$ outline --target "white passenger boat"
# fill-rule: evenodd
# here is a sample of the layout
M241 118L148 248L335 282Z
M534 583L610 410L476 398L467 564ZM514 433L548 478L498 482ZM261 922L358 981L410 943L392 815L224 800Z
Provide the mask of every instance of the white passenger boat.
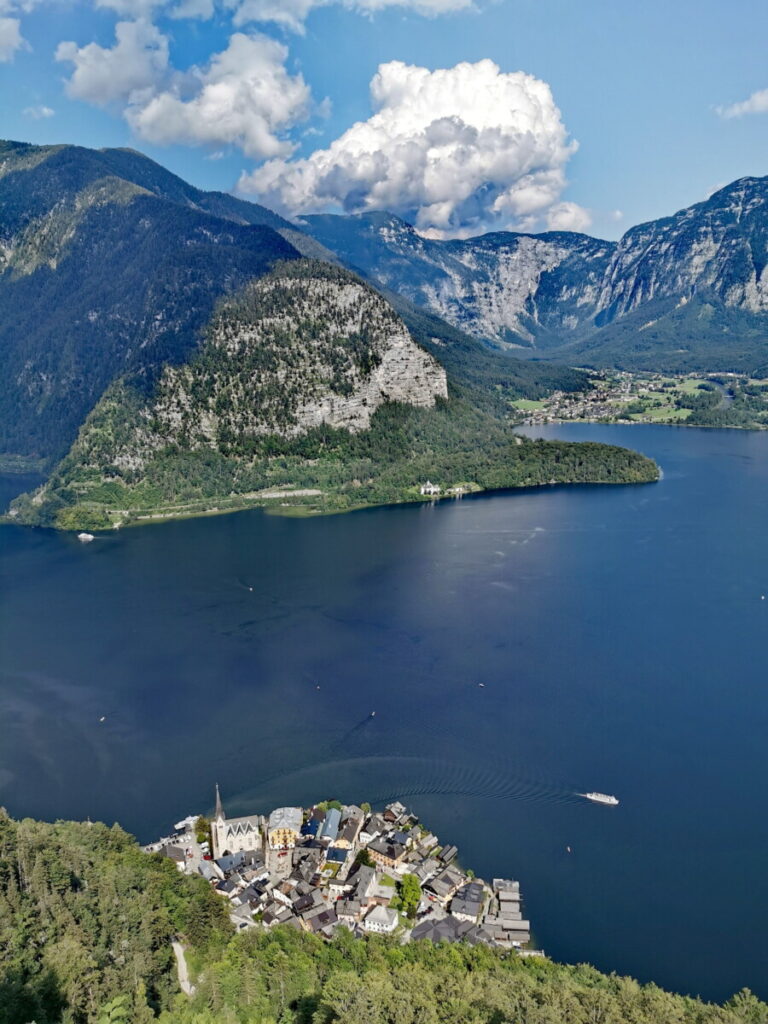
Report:
M619 804L619 800L614 796L596 792L590 792L578 794L588 800L598 803L611 806L616 806Z

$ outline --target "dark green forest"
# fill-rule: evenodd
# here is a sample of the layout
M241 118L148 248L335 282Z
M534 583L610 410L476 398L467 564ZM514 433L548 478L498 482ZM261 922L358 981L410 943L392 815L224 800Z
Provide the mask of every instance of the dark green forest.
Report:
M226 903L202 879L181 875L170 860L141 852L132 837L117 827L94 823L15 821L0 811L0 1024L148 1024L155 1019L165 1024L561 1024L768 1024L768 1007L745 990L720 1007L587 967L559 965L545 958L526 958L484 946L413 943L402 946L395 939L376 936L357 940L341 929L333 942L285 927L234 934L225 911ZM172 939L183 941L196 989L191 998L179 993Z

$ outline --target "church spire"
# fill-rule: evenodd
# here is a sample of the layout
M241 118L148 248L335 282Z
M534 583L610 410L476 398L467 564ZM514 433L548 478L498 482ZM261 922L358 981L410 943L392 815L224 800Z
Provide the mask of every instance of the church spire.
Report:
M216 791L215 814L215 820L224 820L225 816L219 790L218 784L216 784Z

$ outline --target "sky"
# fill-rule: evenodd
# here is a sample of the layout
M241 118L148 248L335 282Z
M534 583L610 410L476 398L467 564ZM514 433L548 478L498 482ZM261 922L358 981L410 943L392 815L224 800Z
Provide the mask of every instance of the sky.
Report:
M672 214L740 176L768 174L768 5L759 0L486 0L0 0L0 137L32 142L135 147L199 187L236 192L295 218L311 213L391 209L431 237L465 237L491 230L578 230L613 239L638 222Z

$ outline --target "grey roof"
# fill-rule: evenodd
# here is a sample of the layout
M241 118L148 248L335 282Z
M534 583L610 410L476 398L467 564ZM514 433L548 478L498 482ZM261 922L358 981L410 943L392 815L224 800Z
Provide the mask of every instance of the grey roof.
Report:
M339 900L336 904L336 911L338 916L357 917L360 913L362 909L361 903L356 900Z
M492 936L483 929L468 922L463 922L453 917L449 916L439 920L430 917L417 925L410 934L413 940L427 939L435 943L442 941L454 942L463 941L473 945L480 943L493 944Z
M300 807L281 807L272 811L269 817L268 828L270 832L276 829L291 829L296 832L300 831L303 820L303 813Z
M406 854L406 847L399 843L391 841L384 837L375 840L369 844L368 849L392 860L397 860Z
M319 838L329 838L334 841L337 837L341 820L341 811L336 808L329 808L322 826L319 832Z
M479 902L454 898L451 903L450 908L451 913L457 915L462 914L470 917L476 919L482 909L483 904Z

